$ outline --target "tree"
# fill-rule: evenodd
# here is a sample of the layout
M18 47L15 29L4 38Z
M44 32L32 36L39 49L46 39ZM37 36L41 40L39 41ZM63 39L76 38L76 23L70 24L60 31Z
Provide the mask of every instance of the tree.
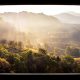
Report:
M7 62L4 58L0 58L0 73L9 73L11 70L11 66L8 61Z
M15 72L20 72L20 67L19 69L20 65L20 55L18 54L12 54L8 55L8 56L6 60L11 64L11 69Z
M66 53L74 57L80 57L80 50L77 48L73 48L67 47L66 49Z
M21 60L24 64L24 68L25 72L35 72L35 66L34 62L33 53L32 51L28 49L28 50L25 51L21 53L21 57L22 56Z
M56 72L58 68L58 62L56 61L56 57L51 57L49 61L49 65L48 63L49 67L48 72L51 73L56 73Z
M45 55L47 56L44 55L40 56L42 55L36 57L35 55L35 60L34 61L36 68L37 69L35 69L37 73L41 73L48 72L49 65L48 67L49 56Z
M1 40L0 43L1 44L5 47L7 46L7 40L3 39L5 40Z
M17 48L18 44L18 42L14 41L8 41L8 43L9 47L13 48Z
M72 56L68 55L67 55L63 57L62 62L62 67L64 72L71 72L69 73L74 72L74 60Z
M18 46L19 50L22 50L22 42L18 42Z
M61 59L58 55L56 58L56 62L57 60L58 62L62 60Z
M2 46L0 46L0 56L1 58L5 58L10 54L7 49L6 49Z
M26 53L28 54L27 59L27 64L28 72L34 72L35 71L35 67L33 55L32 53L34 53L30 50Z
M47 54L47 51L41 48L39 48L39 52L38 53L45 55Z

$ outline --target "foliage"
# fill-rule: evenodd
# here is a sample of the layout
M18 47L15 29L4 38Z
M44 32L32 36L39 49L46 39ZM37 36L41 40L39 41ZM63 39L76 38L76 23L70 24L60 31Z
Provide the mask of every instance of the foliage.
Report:
M2 46L0 46L0 56L1 58L5 58L10 54L7 49L6 49Z
M32 47L32 49L28 48L25 48L25 50L23 49L22 44L21 42L17 42L11 41L9 42L5 40L4 40L0 42L0 72L3 73L3 72L5 73L9 72L10 74L11 72L18 73L72 73L76 72L76 73L78 72L79 74L80 70L80 59L76 58L74 58L74 56L77 57L79 56L79 49L77 48L68 48L65 50L67 50L65 55L61 57L62 56L56 55L55 55L54 51L50 52L47 52L47 50L40 48L36 50L35 48L35 51Z
M11 68L11 66L8 61L7 62L4 58L0 58L0 73L6 73L10 72Z
M75 57L80 57L80 49L76 48L72 48L68 47L67 48L66 54L67 53L72 56Z

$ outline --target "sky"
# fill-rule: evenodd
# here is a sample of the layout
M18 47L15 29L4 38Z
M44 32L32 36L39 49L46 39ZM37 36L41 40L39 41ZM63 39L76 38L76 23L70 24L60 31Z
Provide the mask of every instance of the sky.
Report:
M0 13L9 12L17 12L26 11L36 13L43 13L49 15L54 15L65 12L73 12L80 13L80 6L78 5L1 5L0 8Z

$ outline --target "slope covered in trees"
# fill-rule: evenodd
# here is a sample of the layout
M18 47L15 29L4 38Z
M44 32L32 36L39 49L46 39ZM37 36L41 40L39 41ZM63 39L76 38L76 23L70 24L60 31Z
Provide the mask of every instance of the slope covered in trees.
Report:
M78 50L80 49L73 49L69 47L64 50L68 51L68 53L66 52L65 51L65 55L61 56L54 55L58 52L47 52L47 50L41 48L37 49L27 48L27 46L25 50L24 48L23 50L22 45L18 45L21 44L20 42L16 44L13 43L17 43L13 41L9 41L8 44L6 40L6 43L0 43L0 73L75 73L80 72L80 59L76 58L80 56ZM73 50L75 51L72 52L72 50ZM68 54L69 52L70 54ZM71 50L71 53L70 52Z

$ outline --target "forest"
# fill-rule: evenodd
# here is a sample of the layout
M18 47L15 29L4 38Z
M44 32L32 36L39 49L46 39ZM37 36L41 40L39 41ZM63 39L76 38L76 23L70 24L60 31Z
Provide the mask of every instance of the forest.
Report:
M9 41L5 40L1 40L0 43L0 73L79 73L80 71L80 57L79 59L80 55L80 49L75 47L73 48L72 48L69 46L65 48L64 55L62 56L54 55L58 52L54 52L54 49L52 52L48 52L46 49L40 48L35 49L35 48L28 47L26 46L25 50L22 45L22 42Z

